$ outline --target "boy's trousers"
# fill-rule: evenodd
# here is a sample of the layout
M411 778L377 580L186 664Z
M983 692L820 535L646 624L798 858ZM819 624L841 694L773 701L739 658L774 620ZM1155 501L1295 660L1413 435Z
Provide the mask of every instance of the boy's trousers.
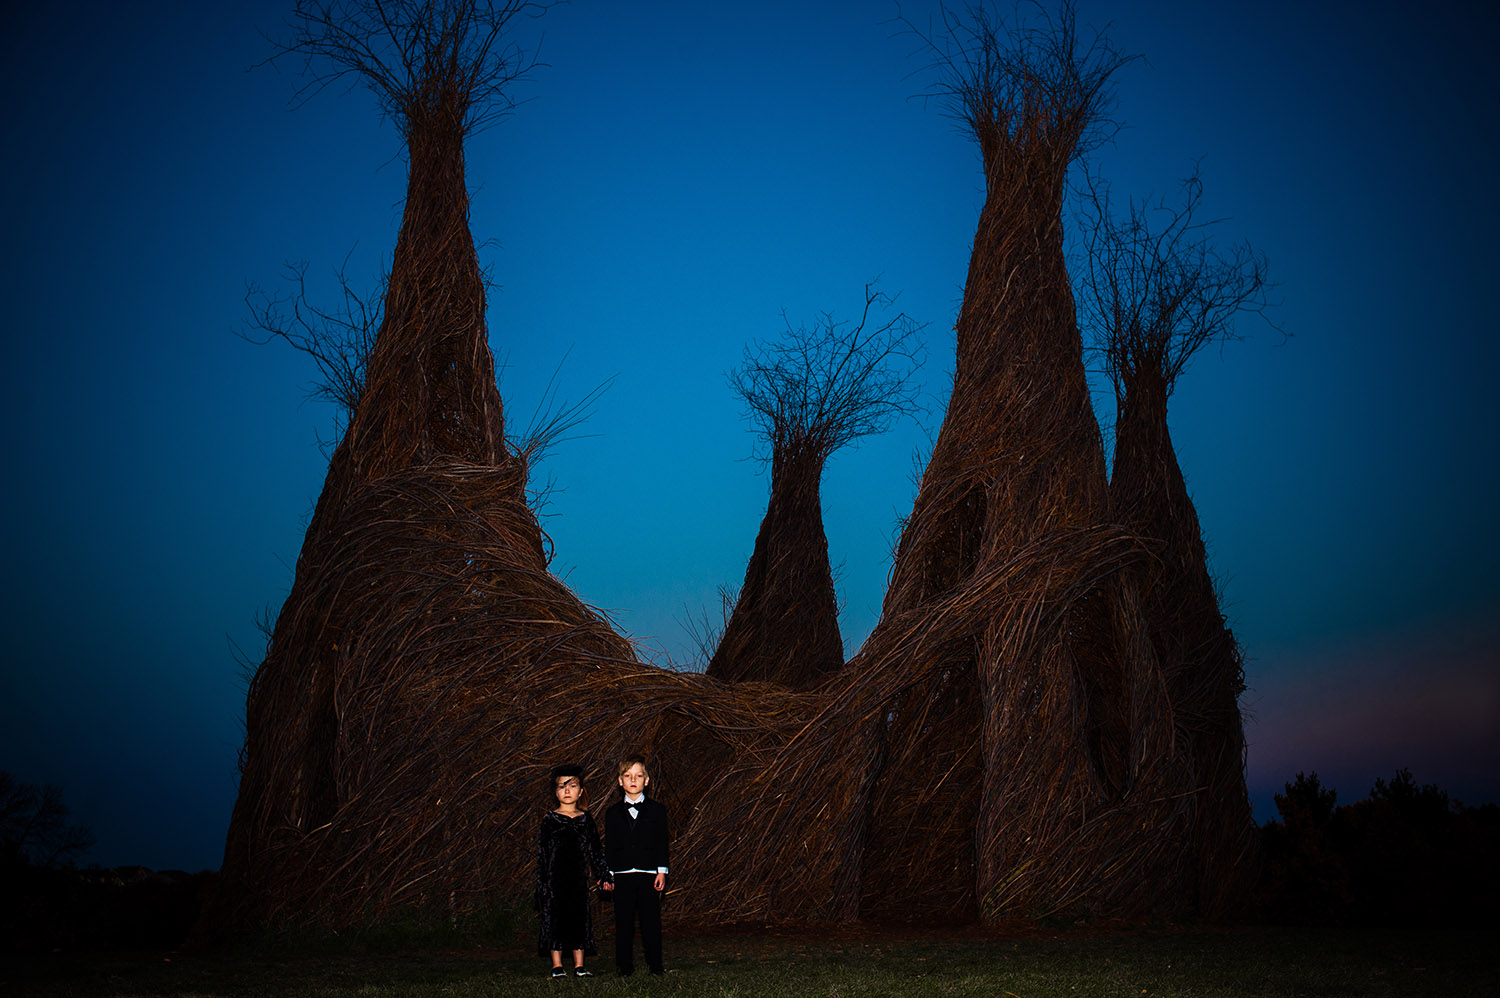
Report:
M642 945L647 965L653 973L662 972L662 938L660 904L660 895L654 888L655 873L616 873L614 891L617 969L623 974L634 970L633 943L637 918L640 922Z

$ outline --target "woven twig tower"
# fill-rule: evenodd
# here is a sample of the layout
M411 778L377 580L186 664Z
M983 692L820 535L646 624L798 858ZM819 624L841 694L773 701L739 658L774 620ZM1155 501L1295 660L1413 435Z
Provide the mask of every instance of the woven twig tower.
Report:
M295 579L249 691L240 785L212 916L218 930L303 922L337 926L361 925L399 909L458 913L531 892L536 822L551 801L545 774L560 760L584 762L595 802L610 792L617 758L644 749L651 757L653 790L672 802L676 847L696 859L673 875L674 910L706 918L831 917L839 880L861 857L844 849L843 825L827 817L833 796L808 813L797 789L815 784L829 746L817 721L823 703L769 684L725 685L640 664L628 642L547 571L542 532L525 502L523 461L508 449L484 320L484 289L469 228L462 145L521 71L499 36L507 20L540 4L433 0L371 8L303 4L304 33L290 50L336 66L319 84L350 71L368 83L403 130L410 162L408 195L381 326L345 436L336 450L298 561Z
M918 410L917 389L912 379L923 358L915 339L924 327L893 307L893 298L866 285L863 310L857 323L836 321L830 311L810 325L788 326L779 340L747 347L744 363L730 375L730 383L746 404L748 417L759 433L771 474L770 498L735 606L705 672L724 681L767 681L809 690L840 669L845 661L837 622L838 608L822 517L820 490L825 463L835 452L861 438L885 431L894 421Z
M1239 699L1245 685L1240 649L1221 612L1207 563L1197 515L1175 455L1167 423L1167 384L1159 369L1139 369L1122 378L1111 491L1119 515L1137 535L1153 541L1156 557L1143 572L1143 610L1155 653L1166 676L1176 734L1175 746L1190 774L1191 828L1184 859L1191 885L1183 907L1209 918L1221 918L1241 905L1251 884L1257 836L1244 777L1245 745Z
M771 463L771 492L735 606L705 674L727 682L756 681L774 682L796 689L809 689L842 666L844 659L838 624L838 609L822 516L820 486L826 457L813 442L805 439L778 442Z
M494 41L508 18L528 5L410 4L376 27L332 21L327 9L298 9L308 31L299 50L347 61L371 50L348 45L352 30L389 47L390 63L357 65L403 130L409 161L407 200L390 276L381 328L366 365L363 389L336 450L297 563L295 580L250 688L239 794L227 838L218 914L228 926L294 920L357 921L400 906L465 908L490 895L498 878L491 834L542 761L494 756L491 748L509 725L529 726L503 678L516 661L633 662L632 649L548 572L540 527L525 502L525 469L505 445L503 412L485 325L485 288L468 225L463 140L485 112L485 87L513 68Z
M1175 732L1174 749L1190 777L1183 799L1190 803L1191 826L1184 845L1185 908L1208 917L1222 917L1243 902L1249 887L1257 838L1244 778L1244 736L1238 698L1245 688L1240 650L1219 609L1197 515L1175 453L1168 424L1168 402L1177 381L1196 352L1206 344L1232 337L1236 313L1267 309L1265 262L1244 245L1220 252L1194 217L1203 188L1196 174L1184 182L1185 200L1180 207L1131 204L1125 219L1111 216L1107 190L1094 181L1094 218L1084 237L1086 264L1084 304L1115 389L1117 409L1115 453L1109 493L1118 519L1151 546L1153 558L1138 569L1144 619L1167 682Z
M879 783L870 799L862 910L870 914L1004 917L1083 907L1126 914L1158 906L1174 892L1171 844L1183 819L1172 802L1171 725L1164 684L1141 625L1137 597L1121 570L1141 558L1140 548L1111 520L1101 439L1090 405L1063 247L1061 213L1067 169L1094 122L1117 59L1105 50L1081 50L1068 9L1056 24L1004 36L981 14L947 23L955 48L938 53L956 113L974 131L987 184L957 328L956 372L950 405L897 550L882 619L852 666L900 688L877 735L885 768L904 779ZM921 865L905 861L918 849L926 852Z
M214 912L226 928L305 921L346 927L404 908L455 913L531 893L536 825L550 799L545 774L560 761L582 762L595 804L613 788L616 759L635 750L649 754L653 792L669 804L675 835L670 910L702 920L1001 917L1081 907L1120 916L1178 904L1195 778L1218 778L1236 748L1218 678L1199 708L1217 734L1182 752L1170 696L1140 595L1147 549L1112 519L1100 436L1089 405L1061 237L1062 182L1116 62L1075 48L1071 25L1006 46L984 30L956 70L950 95L979 142L987 186L960 316L954 394L897 553L882 619L854 660L802 691L780 682L727 682L644 666L624 639L547 571L543 534L525 500L525 463L508 449L484 322L484 289L469 230L462 143L515 68L493 65L499 26L529 5L435 0L378 8L394 59L411 77L370 66L328 6L315 5L311 51L366 77L403 129L410 159L408 197L379 335L299 557L295 580L249 692L241 779ZM822 461L791 447L773 469L774 524L809 522ZM1199 847L1219 850L1210 825ZM769 543L766 578L779 571Z

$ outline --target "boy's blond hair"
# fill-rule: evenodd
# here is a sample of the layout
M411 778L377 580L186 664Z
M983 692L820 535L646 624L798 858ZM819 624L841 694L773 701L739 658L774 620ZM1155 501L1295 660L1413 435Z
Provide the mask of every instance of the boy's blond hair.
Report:
M644 755L638 753L626 756L621 762L618 769L618 775L622 775L634 765L640 765L645 772L649 775L649 769L647 765L647 761Z

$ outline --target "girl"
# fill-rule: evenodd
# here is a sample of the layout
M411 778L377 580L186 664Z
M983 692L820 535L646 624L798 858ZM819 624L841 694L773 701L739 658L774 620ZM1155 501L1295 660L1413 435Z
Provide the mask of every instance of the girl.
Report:
M596 954L589 900L590 872L602 890L612 890L614 881L607 867L596 824L580 803L583 798L582 766L559 766L551 772L551 786L558 806L544 815L538 839L536 906L541 916L538 955L551 956L553 978L567 976L562 959L564 950L572 951L575 976L592 976L584 966L584 956Z

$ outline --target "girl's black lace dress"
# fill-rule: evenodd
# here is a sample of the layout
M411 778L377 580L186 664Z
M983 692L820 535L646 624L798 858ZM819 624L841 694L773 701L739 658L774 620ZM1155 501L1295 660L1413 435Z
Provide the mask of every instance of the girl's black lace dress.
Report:
M553 811L543 817L538 840L536 907L540 914L539 955L548 956L551 951L582 950L592 957L596 952L589 898L589 887L592 882L602 880L612 882L595 822L587 812L571 818Z

